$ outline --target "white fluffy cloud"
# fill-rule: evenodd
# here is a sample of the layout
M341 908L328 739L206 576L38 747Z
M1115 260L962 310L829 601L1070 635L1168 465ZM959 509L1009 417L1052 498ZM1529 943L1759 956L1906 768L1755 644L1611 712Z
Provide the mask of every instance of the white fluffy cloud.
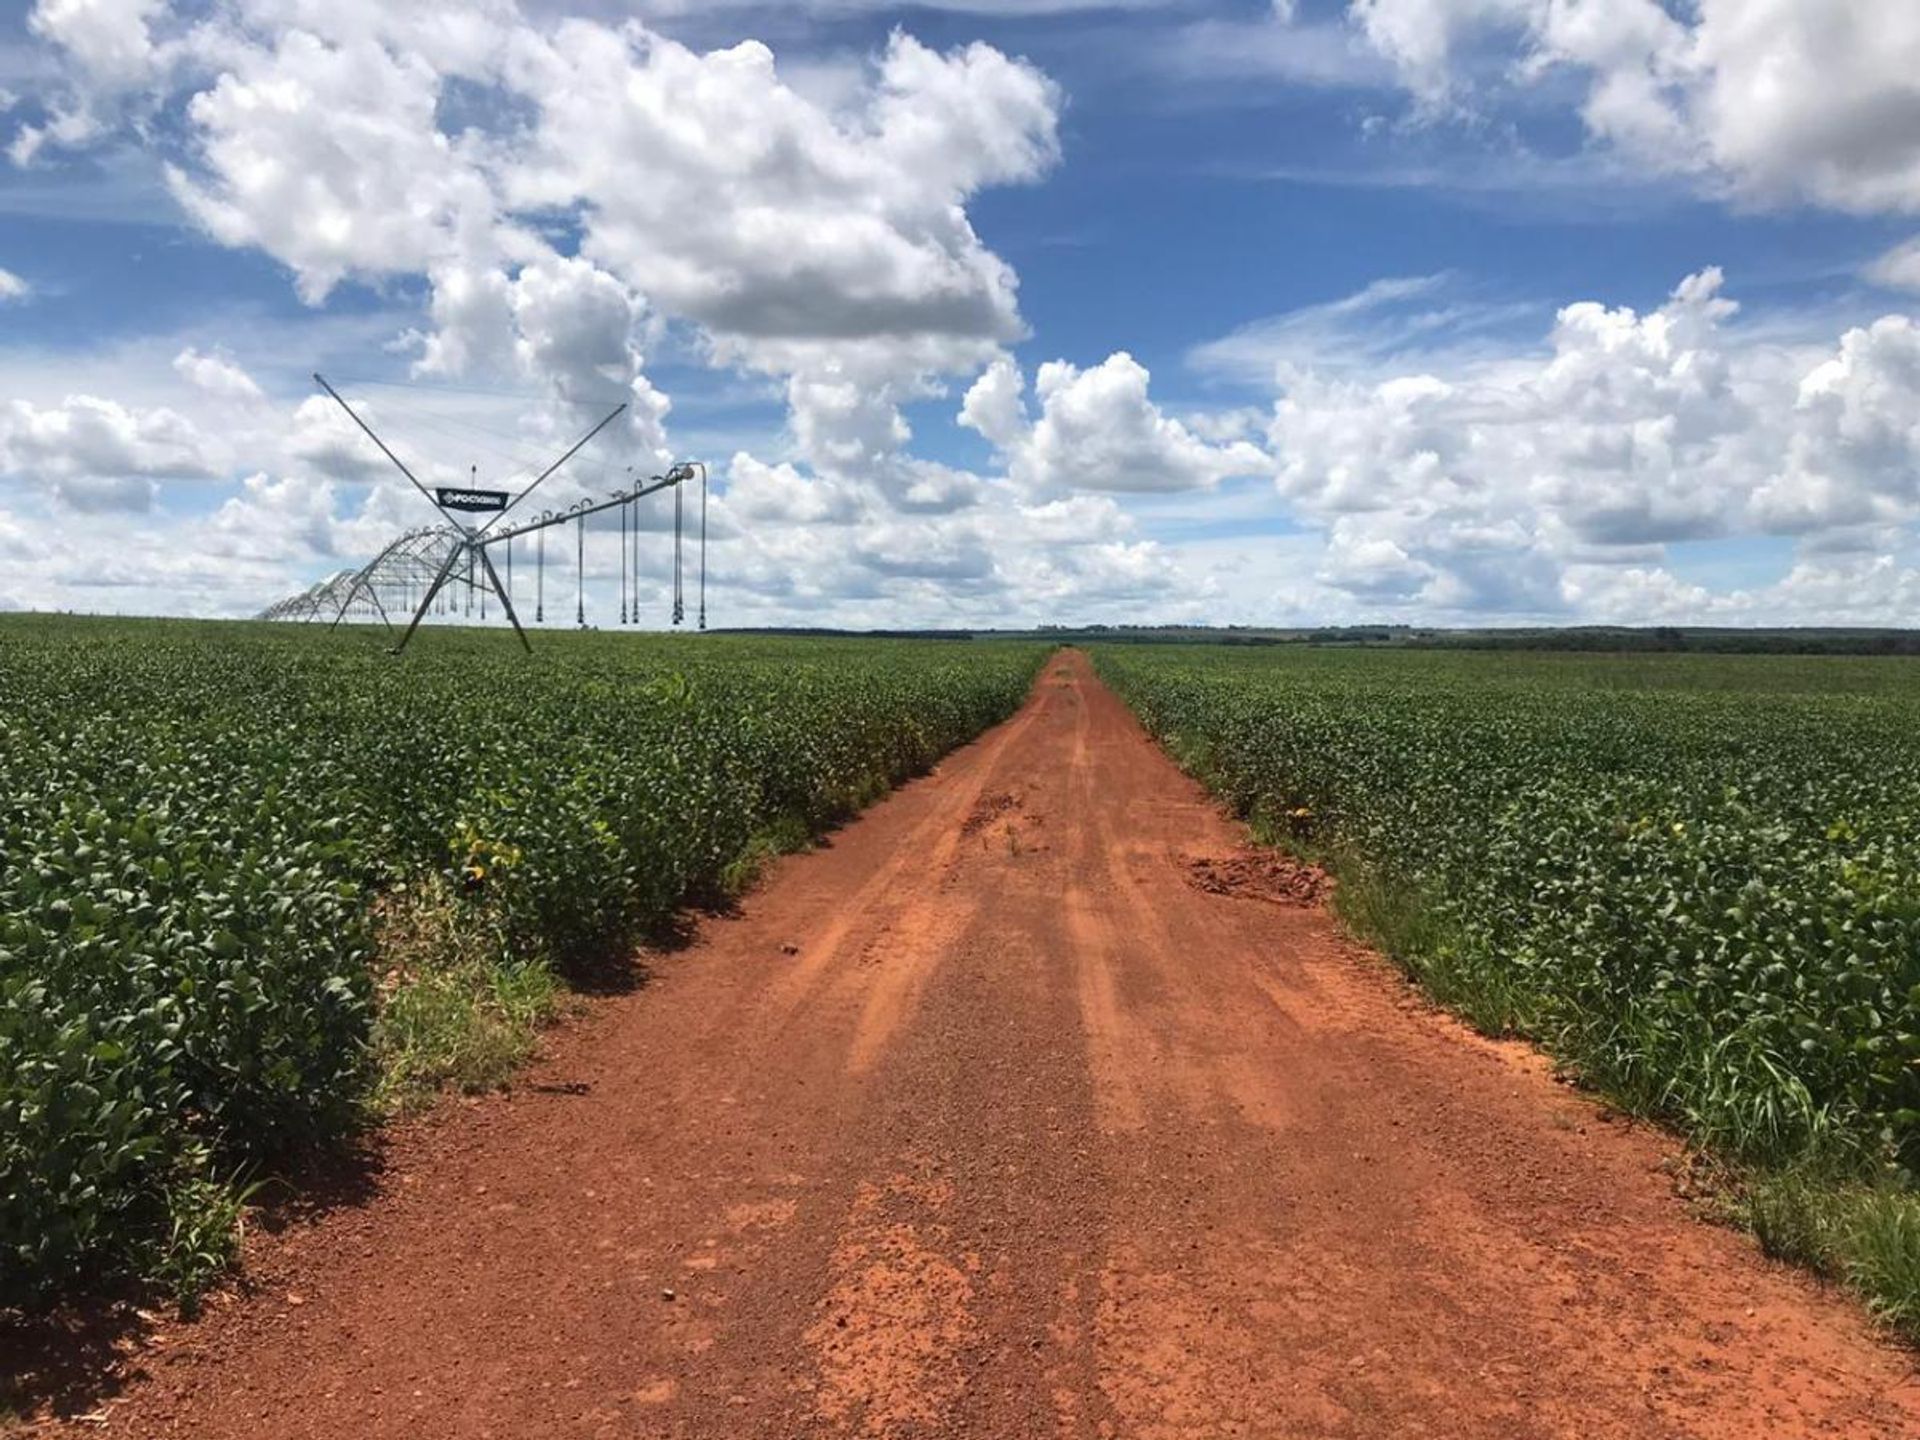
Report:
M981 44L939 51L897 32L872 55L784 66L759 42L703 52L605 9L572 20L506 0L386 5L367 0L37 0L30 26L64 68L12 141L17 162L43 164L103 138L159 148L187 214L219 242L272 256L316 309L356 285L412 309L399 347L422 381L496 380L543 397L523 414L439 396L441 431L407 452L428 484L554 456L613 398L628 400L615 460L555 478L550 504L672 455L668 420L700 427L701 449L738 449L700 392L674 406L648 373L650 358L730 369L735 392L784 398L786 427L717 469L710 520L735 619L975 623L1031 618L1273 618L1504 615L1629 619L1920 618L1920 580L1903 563L1920 511L1920 326L1894 315L1809 347L1747 329L1714 270L1690 277L1650 311L1582 301L1548 313L1486 301L1450 275L1382 280L1346 300L1247 325L1191 356L1212 378L1280 375L1272 411L1170 414L1130 353L1023 373L1006 354L1025 334L1017 275L977 234L969 211L984 189L1040 181L1059 163L1061 94L1034 66ZM1426 118L1572 96L1594 144L1744 202L1805 202L1857 212L1920 212L1920 11L1857 0L1351 0L1348 41L1366 54L1363 83L1398 74ZM12 599L182 593L194 609L243 609L424 519L418 501L330 400L270 400L239 359L197 335L168 342L123 403L48 387L0 406L0 470L36 517L0 523ZM1676 551L1698 540L1758 540L1795 556L1783 579L1758 591L1717 590L1677 572ZM916 456L912 419L966 387L958 419L994 447L988 474ZM227 476L224 504L194 507L195 545L168 547L168 480ZM1918 241L1868 267L1878 285L1920 290ZM587 533L589 586L616 584L612 524ZM407 440L403 398L375 390L355 402ZM90 565L58 520L81 512L112 563ZM646 585L658 594L663 508L647 515ZM1080 0L955 0L960 9L1076 9ZM1234 516L1289 522L1217 537ZM24 283L0 271L0 300L23 298Z
M1264 472L1270 465L1267 455L1245 441L1211 444L1162 411L1148 396L1150 373L1126 352L1117 352L1098 365L1084 371L1063 360L1042 364L1035 378L1038 418L1030 417L1021 395L1023 381L1012 361L998 360L969 390L958 418L993 443L1006 458L1011 480L1035 497L1065 492L1145 493L1209 488L1230 477Z
M144 81L154 61L155 50L150 29L152 20L167 9L167 0L39 0L28 16L29 30L63 50L70 59L89 79L104 87L125 88Z
M1352 0L1349 14L1360 35L1396 65L1404 81L1430 111L1476 107L1511 87L1531 85L1556 72L1573 77L1581 88L1580 115L1588 134L1657 169L1696 174L1711 184L1766 203L1802 200L1856 212L1920 212L1920 7L1883 0L1701 0L1678 8L1653 0Z
M1738 307L1724 296L1719 271L1688 276L1662 307L1645 314L1584 301L1561 309L1541 357L1469 364L1452 373L1361 379L1289 372L1269 430L1281 494L1293 508L1327 527L1322 583L1367 601L1444 610L1548 614L1579 609L1660 614L1695 606L1699 597L1660 568L1671 544L1704 538L1793 537L1814 571L1824 556L1885 551L1920 513L1920 327L1898 315L1846 332L1825 355L1748 338L1732 327Z
M0 474L28 480L70 481L75 480L124 481L133 477L205 478L220 471L214 443L186 417L169 408L134 409L106 399L81 395L47 408L22 399L0 403Z
M22 126L8 146L9 157L18 165L31 164L46 147L80 147L99 137L127 95L148 85L165 63L162 47L155 43L151 27L168 9L168 0L38 0L27 16L28 29L62 54L75 82L65 93L50 98L44 123Z
M40 0L35 27L66 56L76 112L145 82L152 101L184 99L186 156L168 175L186 209L223 244L261 248L290 267L303 297L317 304L345 280L424 274L435 288L427 361L444 367L499 353L513 308L503 293L523 267L555 264L554 222L575 228L579 259L628 287L627 303L700 328L717 357L781 375L885 356L896 376L968 370L1022 332L1013 271L978 240L964 206L982 187L1035 181L1058 160L1056 88L1036 69L979 43L941 54L898 32L832 108L786 84L769 49L756 41L701 54L643 27L581 19L534 23L510 5L322 6L298 0L239 0L206 13L137 0Z
M856 488L830 480L807 476L788 463L768 465L743 452L735 455L729 468L726 502L730 515L754 524L847 526L861 520L867 512L863 498Z
M981 186L1036 179L1057 155L1053 87L1034 70L979 44L943 57L896 33L850 114L832 114L783 84L767 47L752 42L703 56L648 33L570 22L544 44L526 43L516 61L517 81L539 104L539 121L523 158L503 176L508 197L520 205L588 206L585 253L643 285L654 303L705 328L727 352L758 361L788 344L900 336L945 337L968 349L1013 338L1019 331L1012 272L975 237L961 206ZM645 157L647 184L633 184L635 157Z
M169 183L190 214L224 245L260 247L293 269L302 298L317 304L344 278L420 272L457 255L463 241L492 253L498 243L492 188L464 141L444 135L434 122L441 78L426 58L367 39L335 43L296 29L269 43L226 46L225 67L188 105L197 164L169 168Z
M34 26L67 60L70 111L102 115L142 86L146 106L178 105L187 122L168 180L187 212L221 243L264 251L289 267L301 297L318 306L345 282L424 277L429 327L411 338L421 373L441 377L506 372L568 401L619 393L631 403L620 433L636 464L667 460L669 399L644 372L645 351L672 326L691 332L710 361L775 376L786 384L796 453L822 473L868 480L906 511L943 512L972 503L969 477L907 457L902 404L938 393L947 378L970 374L1023 332L1014 273L973 231L965 206L984 187L1036 181L1058 161L1058 90L1039 70L979 43L939 53L898 31L830 101L787 82L768 47L754 41L701 53L632 22L532 19L507 0L480 5L240 0L209 9L139 0L40 0Z
M31 293L31 286L18 275L0 267L0 304L26 299Z
M258 400L264 397L258 385L247 372L230 359L219 354L207 354L189 346L177 354L172 362L174 371L199 389L217 397L241 400Z
M783 456L737 455L717 478L711 520L736 585L784 613L831 605L840 619L1005 617L1007 602L1183 605L1201 593L1113 502L1068 493L1084 480L1124 488L1135 481L1067 451L1110 419L1128 429L1105 438L1113 461L1152 467L1148 485L1201 486L1247 462L1248 445L1209 445L1145 401L1145 371L1049 369L1029 443L1048 495L913 455L906 406L943 396L1025 335L1015 274L974 232L967 206L983 188L1037 181L1058 162L1059 92L1039 70L983 44L936 51L899 32L828 87L786 74L764 44L698 52L636 23L526 15L510 1L383 6L360 0L228 0L216 6L41 0L36 30L66 60L65 93L47 104L75 122L16 136L24 160L121 130L140 142L163 116L171 187L191 217L219 242L272 255L316 308L345 285L424 281L423 322L403 343L423 381L485 375L532 383L554 400L549 413L487 420L504 460L570 440L585 401L626 395L629 453L664 460L669 401L645 373L646 352L665 348L773 379L788 404ZM210 545L244 565L314 563L375 545L412 519L411 498L347 417L321 396L276 421L235 359L187 346L172 368L209 405L248 405L244 454L277 464L240 482L212 523ZM369 422L406 434L406 396L355 395ZM466 458L433 441L406 451L429 484ZM589 534L589 571L605 573L613 532ZM567 473L549 488L563 502L592 478Z
M735 456L713 511L729 615L788 623L815 614L838 623L895 626L903 624L1000 625L1050 618L1116 619L1150 609L1154 614L1190 619L1207 613L1218 597L1210 583L1186 572L1168 548L1136 535L1134 522L1106 497L1073 497L1030 506L1004 486L990 487L966 510L904 516L870 488L810 475L791 465L767 466L746 456Z
M329 397L315 394L299 403L289 423L286 445L290 458L322 477L354 483L374 482L393 474L390 463L373 448L351 418ZM377 426L385 421L378 406L361 401L362 418Z
M1793 406L1785 463L1753 495L1753 514L1768 528L1789 533L1824 533L1829 543L1852 536L1881 544L1887 527L1905 526L1920 514L1920 326L1907 316L1890 316L1845 334L1836 353L1801 380Z
M299 478L275 479L257 472L242 480L238 493L224 502L211 519L211 534L202 543L207 552L253 562L304 561L314 556L333 556L340 552L335 492L329 484L316 485Z
M630 451L663 461L670 403L645 374L645 351L689 334L708 361L775 378L788 404L787 457L737 455L721 476L711 516L747 590L792 605L918 606L922 614L1001 604L1009 593L1102 604L1200 594L1114 504L1075 491L1203 487L1262 463L1244 440L1211 445L1147 401L1145 371L1122 355L1087 373L1052 365L1039 376L1039 419L1021 422L1015 487L913 455L905 406L941 396L1025 335L1014 272L975 233L966 206L985 187L1035 182L1058 162L1059 92L1039 70L981 43L939 52L900 32L830 89L791 82L762 43L698 52L634 22L530 19L508 0L476 5L240 0L210 8L119 0L41 0L35 28L67 61L69 131L28 137L29 148L87 143L111 120L169 108L185 120L168 179L191 217L223 244L261 250L287 266L302 297L317 307L343 284L424 278L426 324L407 341L423 379L506 374L567 403L625 394ZM234 554L327 557L403 520L406 502L383 461L331 401L314 397L254 438L298 479L248 478L215 519L220 546ZM173 369L212 402L253 401L258 389L231 358L187 347ZM567 439L581 407L560 405L499 442L513 452ZM404 403L357 396L370 422L404 424ZM824 525L846 536L826 554L810 536ZM564 501L587 481L565 474L551 488Z

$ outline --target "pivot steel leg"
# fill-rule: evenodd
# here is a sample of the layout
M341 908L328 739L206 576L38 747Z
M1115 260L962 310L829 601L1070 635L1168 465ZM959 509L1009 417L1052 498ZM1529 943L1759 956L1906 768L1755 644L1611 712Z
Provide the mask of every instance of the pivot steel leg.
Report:
M392 652L397 655L403 652L436 597L448 579L456 563L468 547L463 541L452 548L422 600L400 640Z
M475 545L475 550L483 567L501 601L507 616L526 651L531 654L530 642L519 621L510 598L487 554L484 545Z

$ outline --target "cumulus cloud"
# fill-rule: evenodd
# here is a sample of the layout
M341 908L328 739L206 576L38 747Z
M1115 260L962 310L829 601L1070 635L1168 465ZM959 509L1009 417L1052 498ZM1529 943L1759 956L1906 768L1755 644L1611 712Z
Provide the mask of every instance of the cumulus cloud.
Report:
M1710 186L1766 203L1800 200L1860 213L1920 211L1920 8L1874 0L1705 0L1680 8L1649 0L1352 0L1348 13L1357 32L1391 62L1428 115L1497 103L1500 94L1560 73L1580 86L1580 117L1588 134L1655 169L1694 175Z
M804 475L790 463L767 464L744 452L735 454L728 468L726 498L729 515L754 524L846 526L861 520L869 513L860 493L853 487L832 480Z
M522 204L592 205L585 252L646 287L655 303L704 327L729 355L781 369L782 343L921 336L949 339L965 357L1020 333L1012 271L978 241L961 206L981 186L1037 179L1057 154L1053 87L1039 73L980 44L942 56L896 33L850 114L831 114L782 83L770 50L754 42L701 56L656 36L571 23L526 56L526 85L540 100L540 122L524 161L507 175L509 193ZM634 156L647 156L648 184L631 184Z
M1020 524L1037 538L1060 546L1079 546L1121 543L1128 539L1133 526L1123 509L1110 496L1081 494L1063 497L1019 509Z
M82 395L46 408L21 399L0 403L0 474L31 480L125 480L131 477L205 478L219 472L213 442L186 417L166 407L131 408L111 400Z
M1582 301L1548 312L1488 299L1454 275L1392 277L1328 304L1252 322L1189 356L1208 375L1278 385L1272 410L1179 417L1152 398L1148 370L1124 350L1089 368L1057 360L1026 374L1006 354L1026 334L1016 274L976 231L969 210L985 189L1040 181L1060 162L1060 92L1037 68L983 44L937 50L899 32L868 56L784 65L761 43L700 51L631 20L559 17L505 0L392 6L365 0L38 0L29 23L63 70L11 144L21 164L109 138L162 150L175 196L208 235L277 259L315 307L358 284L420 304L402 349L422 382L504 377L542 398L515 417L477 416L505 464L558 454L595 404L629 401L612 469L668 459L673 403L648 373L650 355L735 369L787 407L781 435L716 469L712 534L741 618L885 622L1211 615L1230 599L1176 542L1156 543L1140 522L1239 476L1272 476L1275 508L1302 533L1237 537L1239 570L1323 613L1661 618L1915 617L1920 585L1896 558L1920 515L1920 337L1896 315L1810 348L1748 331L1716 270L1689 277L1651 310ZM1920 20L1866 0L1703 0L1683 8L1649 0L1352 0L1346 39L1368 56L1343 84L1397 74L1423 118L1496 109L1517 91L1574 96L1594 145L1749 202L1802 201L1865 213L1920 210L1914 99ZM127 537L106 566L57 544L28 559L46 595L84 586L188 587L194 608L250 608L295 570L366 553L424 516L366 438L323 396L280 414L233 357L188 346L173 357L180 402L128 404L87 396L0 404L0 467L42 511ZM1717 593L1673 573L1675 546L1759 538L1793 554L1790 572L1762 591ZM137 538L165 524L161 480L234 473L236 455L263 471L233 484L190 558ZM958 417L996 452L983 474L916 456L911 418L965 386ZM1920 290L1914 241L1868 267L1875 284ZM479 455L435 443L418 463L427 482L462 479ZM611 530L588 533L589 584L613 582ZM964 0L990 9L1074 8L1080 0ZM554 501L585 492L586 473L555 478ZM377 427L397 418L376 394L364 406Z
M1086 371L1062 360L1042 364L1035 378L1038 418L1030 415L1021 397L1022 379L1009 361L996 362L968 391L958 419L990 440L1006 458L1011 479L1029 493L1086 492L1133 493L1205 489L1233 476L1261 473L1271 464L1263 451L1245 441L1211 444L1162 411L1148 396L1150 373L1127 352L1118 352Z
M243 479L236 494L225 500L212 517L211 532L201 542L208 553L253 561L309 561L316 557L331 557L340 554L335 492L329 483L316 485L294 477L274 478L258 471Z
M319 475L352 483L369 483L393 475L391 465L331 398L316 394L299 403L289 423L286 447L290 457ZM376 427L385 420L378 405L361 402L361 416Z
M53 489L54 497L62 509L81 515L98 515L119 513L144 514L151 510L157 493L157 485L153 480L139 476L94 476L82 475L56 480Z
M1673 623L1752 625L1805 625L1912 626L1920 616L1920 572L1902 565L1891 555L1847 555L1802 558L1773 584L1719 593L1654 567L1573 567L1564 586L1578 613L1600 622L1624 624Z
M420 272L458 255L463 241L491 253L508 238L497 234L492 186L465 142L442 134L435 121L441 78L425 57L364 38L335 44L304 30L291 30L271 43L229 45L222 72L187 104L197 164L168 167L168 182L188 212L215 238L228 246L261 248L293 269L302 299L317 304L344 278Z
M156 58L150 23L167 8L167 0L39 0L27 17L30 31L62 50L85 76L103 87L126 88L145 80Z
M832 366L824 373L796 375L788 384L787 396L797 446L813 465L830 473L870 475L880 464L897 455L911 438L911 432L892 395Z
M902 511L945 514L975 502L974 477L909 457L903 407L976 370L1023 333L1014 272L975 233L966 206L983 188L1037 181L1058 161L1059 91L1042 72L983 43L939 52L898 31L828 95L789 82L768 46L752 41L703 53L639 23L525 15L511 0L390 6L359 0L237 0L209 9L137 0L40 0L34 27L66 60L66 109L92 118L166 109L185 118L166 176L186 213L222 244L260 250L287 266L302 299L320 306L343 284L421 277L428 325L408 337L418 374L438 378L507 373L567 404L613 393L630 401L617 438L637 467L668 460L670 399L645 372L647 348L680 330L711 363L772 375L786 386L795 454L820 474L867 483ZM357 468L312 414L296 422L295 454L336 475ZM83 144L101 130L91 119L61 143ZM558 407L546 420L551 440L569 427Z
M44 552L44 542L38 534L6 509L0 509L0 555L12 560L22 562L36 558Z
M31 286L18 275L4 268L0 268L0 304L24 300L32 294Z
M43 122L21 126L7 147L10 159L17 165L30 165L47 148L81 147L99 138L128 96L148 86L167 63L165 48L154 40L153 23L167 13L168 0L38 0L26 17L29 30L61 54L74 82L62 93L49 97Z
M229 359L219 354L205 354L189 346L177 354L172 362L174 371L199 389L215 396L228 399L255 400L263 398L262 390L246 371Z
M726 534L728 584L746 586L789 617L816 610L869 623L1011 623L1017 618L1069 613L1111 618L1148 604L1164 614L1197 615L1214 592L1209 582L1185 573L1170 550L1138 535L1136 523L1111 497L1080 494L1035 501L1006 482L895 454L876 473L822 470L794 462L769 463L737 453L726 470L714 510L715 534Z
M530 21L511 5L323 6L283 0L239 0L205 15L168 15L164 42L150 37L165 8L135 0L41 0L39 29L67 55L76 106L145 81L156 99L184 98L187 142L168 179L187 211L223 244L261 248L290 267L303 298L318 304L345 280L424 274L435 289L428 362L448 366L510 346L508 287L522 267L554 263L553 220L577 228L577 257L627 286L636 303L700 328L719 358L784 375L858 345L902 375L970 369L1022 332L1013 271L978 240L964 206L983 187L1035 181L1058 160L1058 90L1035 68L980 43L941 53L897 32L832 107L787 84L769 48L754 41L702 54L632 22Z
M1872 530L1907 524L1920 512L1920 327L1908 316L1889 316L1843 335L1837 353L1803 377L1794 402L1785 464L1753 494L1753 514L1768 528L1787 533Z
M1084 554L1053 565L1028 552L1013 496L980 475L912 455L905 406L940 395L1025 335L1014 272L974 232L966 207L983 188L1037 181L1059 161L1059 91L1042 72L983 43L936 51L899 31L830 87L793 83L762 43L699 52L635 22L532 17L507 0L478 5L242 0L209 8L120 0L40 0L35 30L64 57L69 131L15 137L25 148L83 144L162 109L185 122L169 152L168 184L193 220L223 244L263 251L288 267L301 298L318 307L344 284L423 279L425 324L405 339L423 381L498 374L529 382L554 400L547 414L520 418L521 448L570 439L581 402L623 394L630 403L621 438L635 462L667 459L670 400L645 373L647 349L687 338L707 361L775 377L787 399L789 457L735 456L714 499L715 531L755 551L745 569L765 594L931 599L936 584L983 599L1020 578L1058 591L1078 576L1114 595L1166 562L1115 513L1049 510L1041 527ZM328 399L301 403L272 446L324 506L359 505L347 527L327 532L279 512L261 531L323 555L403 516L384 461ZM1206 483L1230 460L1148 406L1122 449L1182 484ZM175 372L214 399L251 399L258 389L228 358L186 349ZM246 481L216 529L241 546L255 518L291 503L284 478ZM1051 433L1073 422L1076 400L1065 394L1042 419L1036 455L1071 488ZM826 567L801 537L822 524L857 532ZM404 426L404 408L365 397L367 419ZM562 501L587 482L565 473L551 487Z
M1682 280L1664 305L1648 313L1583 301L1561 308L1542 353L1462 365L1446 373L1356 377L1290 372L1268 430L1280 493L1293 509L1327 527L1321 582L1360 600L1451 611L1624 613L1638 603L1651 615L1698 607L1699 595L1660 568L1670 545L1704 538L1789 537L1816 570L1824 556L1885 549L1920 513L1920 326L1900 315L1845 332L1825 355L1741 335L1719 271L1710 269Z
M1023 398L1025 379L1019 368L1009 357L999 357L989 366L967 391L958 418L960 423L974 430L1002 451L1012 451L1028 437L1032 426Z

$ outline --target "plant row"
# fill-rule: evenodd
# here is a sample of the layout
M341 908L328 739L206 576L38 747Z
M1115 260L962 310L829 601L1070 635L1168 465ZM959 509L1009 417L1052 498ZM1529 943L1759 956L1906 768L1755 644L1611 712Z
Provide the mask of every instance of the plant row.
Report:
M488 635L435 634L398 662L362 636L261 627L20 619L0 625L0 1303L31 1302L79 1276L131 1270L191 1288L223 1243L235 1178L354 1128L378 1079L370 1042L386 988L379 915L407 893L451 897L453 928L517 968L604 963L688 902L716 898L768 834L814 834L1014 710L1040 661L1037 647L692 638L548 637L530 660Z
M1149 727L1238 810L1281 839L1331 855L1399 955L1446 1001L1487 1027L1540 1036L1615 1097L1673 1121L1723 1154L1773 1165L1810 1161L1909 1184L1920 1164L1920 673L1903 661L1569 658L1343 652L1294 655L1106 649L1098 664Z

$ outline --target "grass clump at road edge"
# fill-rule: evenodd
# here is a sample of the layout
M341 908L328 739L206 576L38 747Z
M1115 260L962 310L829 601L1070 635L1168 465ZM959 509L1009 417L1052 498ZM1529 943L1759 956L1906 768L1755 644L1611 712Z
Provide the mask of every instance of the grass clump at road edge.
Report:
M1862 1191L1849 1209L1839 1259L1840 1272L1865 1296L1874 1312L1913 1342L1920 1343L1920 1195L1880 1189Z
M779 856L802 852L812 845L815 837L804 819L797 815L787 815L755 832L736 857L720 870L718 899L725 901L736 899L752 887L769 864Z
M1497 1037L1526 1034L1528 1009L1509 975L1498 968L1473 964L1459 926L1413 882L1393 879L1348 850L1315 841L1313 817L1305 807L1283 808L1261 800L1242 817L1256 842L1320 867L1333 879L1332 906L1350 930L1392 961L1444 1007L1464 1017L1485 1034ZM1225 796L1225 779L1205 745L1184 739L1163 742L1178 764L1215 794Z
M237 1175L224 1180L206 1172L175 1184L167 1193L168 1227L147 1268L188 1317L196 1313L202 1295L230 1269L239 1255L244 1211L258 1189L258 1182L246 1183ZM203 1153L198 1168L204 1172L211 1169Z
M1248 821L1256 840L1319 866L1334 878L1333 908L1350 930L1390 959L1444 1007L1462 1016L1486 1035L1500 1037L1528 1034L1528 1008L1511 975L1495 967L1475 964L1458 926L1410 882L1393 880L1351 854L1313 846L1261 813Z
M1850 1283L1865 1299L1871 1311L1910 1341L1920 1344L1920 1197L1905 1189L1867 1183L1846 1174L1808 1163L1777 1170L1748 1174L1735 1205L1735 1215L1752 1230L1766 1254Z
M543 958L517 959L509 954L496 926L461 901L444 878L436 874L382 897L377 907L375 960L380 996L370 1038L378 1073L373 1102L377 1111L410 1110L447 1086L471 1093L500 1085L531 1053L539 1029L557 1010L562 988Z
M503 1084L534 1051L540 1030L561 1010L568 988L547 956L518 956L503 918L492 912L484 896L463 895L438 872L387 892L376 902L374 966L379 977L377 1011L370 1036L378 1075L372 1100L375 1113L406 1111L424 1104L446 1088L474 1094ZM809 849L817 837L805 817L790 812L755 830L732 860L719 867L716 884L692 897L697 903L727 904L749 891L773 859ZM835 819L853 816L888 791L885 779L873 777L826 808Z

